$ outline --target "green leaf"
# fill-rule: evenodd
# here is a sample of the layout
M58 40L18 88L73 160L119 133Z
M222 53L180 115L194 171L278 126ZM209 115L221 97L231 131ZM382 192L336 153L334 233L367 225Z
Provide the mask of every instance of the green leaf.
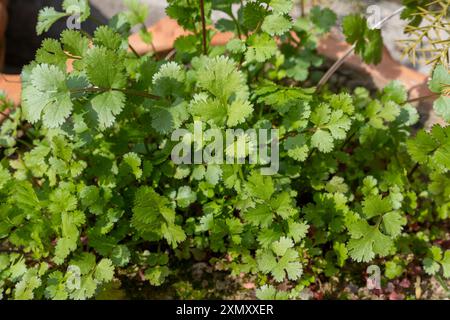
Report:
M263 228L259 233L257 239L262 248L268 248L276 241L280 238L282 234L280 230L275 229Z
M281 257L285 255L287 250L290 248L292 248L294 245L293 241L290 239L285 237L281 237L279 240L274 242L271 247L273 251L276 255Z
M271 0L269 4L270 4L270 6L273 10L274 13L279 14L289 14L292 9L293 5L293 1L291 0Z
M88 50L85 58L84 58L86 66L85 66L87 75L91 83L96 86L103 88L122 88L126 82L126 78L123 72L123 64L118 55L104 47L98 47L94 46Z
M288 192L281 192L273 197L270 201L270 205L271 209L284 219L287 219L295 214L298 211L293 207L292 202L292 200Z
M108 91L97 95L91 100L91 104L93 109L97 114L100 128L106 128L114 125L115 117L121 113L125 105L126 97L124 93L116 91Z
M366 197L364 201L363 202L363 210L362 208L364 215L367 219L369 219L376 216L382 215L385 213L392 211L392 204L389 197L382 198L382 196L380 195L371 195L367 197Z
M274 36L275 35L282 35L288 31L292 26L292 22L285 16L277 14L272 14L267 16L264 20L262 24L262 30L270 35Z
M433 107L435 111L438 116L443 118L446 122L450 122L450 96L440 96L434 103Z
M49 196L50 204L48 205L48 209L51 213L58 214L75 210L77 206L77 199L68 189L64 188L55 188Z
M262 300L274 300L276 296L277 291L276 290L273 286L265 284L260 289L259 287L256 291L256 295L257 299Z
M66 53L62 50L61 45L57 40L51 39L45 39L42 43L41 47L36 53L36 62L41 63L45 63L58 66L63 72L66 68L67 57Z
M363 59L366 63L376 64L380 63L382 59L383 47L383 41L382 34L380 29L366 29L366 42L364 46L362 44L356 48L356 52L362 55Z
M186 235L182 228L180 226L172 224L163 224L161 230L164 237L170 245L174 248L176 248L180 242L184 241L186 239Z
M222 102L228 102L233 95L236 100L246 101L248 97L248 87L243 73L237 69L237 66L235 62L229 58L224 56L218 56L213 58L203 57L196 62L199 66L196 68L197 72L197 83L200 88L208 91Z
M41 204L31 183L27 181L17 181L14 185L12 189L11 198L16 206L20 209L28 213L36 211L41 209Z
M141 179L142 175L143 172L141 168L142 163L141 158L136 153L132 152L125 154L123 158L123 162L128 165L131 169L131 171L137 179Z
M32 123L34 123L41 119L46 127L55 128L63 124L72 111L73 105L66 82L66 76L58 67L45 64L41 64L33 68L30 77L30 82L25 85L22 94L22 103L25 120L26 119Z
M124 0L124 3L128 10L127 12L126 10L126 15L129 22L132 26L140 24L145 24L149 11L149 6L146 4L138 0Z
M144 234L148 232L157 232L161 229L162 219L170 223L174 223L175 215L174 209L170 207L168 199L158 194L150 187L140 187L136 193L134 202L133 215L131 221L131 225L137 229L140 233Z
M393 211L392 212L386 213L383 217L383 221L382 221L385 232L389 235L393 237L397 237L401 232L403 227L406 223L406 218L402 216L399 212Z
M68 14L60 12L59 12L54 9L55 8L48 7L44 7L44 8L40 10L38 17L38 21L36 29L38 35L42 35L45 32L49 31L49 30L54 23L63 17L64 17Z
M247 40L247 45L248 49L245 55L246 62L249 63L256 61L257 62L264 62L268 60L276 54L277 50L277 45L274 39L267 34L252 34Z
M162 134L167 134L180 127L184 121L186 121L189 117L185 101L180 103L176 104L169 107L163 107L155 106L152 110L152 127L158 132Z
M396 81L391 81L383 90L382 102L387 103L385 102L392 101L393 101L398 104L402 104L406 102L407 100L408 94L404 85L399 81L395 80Z
M227 123L228 127L233 127L239 124L244 123L249 116L253 113L253 107L250 102L246 101L234 100L228 107L228 116Z
M358 14L352 14L343 18L343 31L347 42L355 45L355 52L361 56L366 63L371 63L378 64L382 59L383 41L380 29L370 29L368 28L366 19Z
M386 267L385 274L388 279L394 279L398 277L403 273L404 269L402 266L393 261L387 261L385 265Z
M227 108L218 99L214 99L210 98L203 94L194 95L193 99L190 103L190 113L194 116L199 117L202 121L207 122L211 124L215 124L217 126L223 126L225 122L227 115Z
M299 134L293 137L288 137L284 145L284 146L288 152L288 155L292 158L296 160L301 162L305 161L308 155L309 151L309 147L307 143L305 135L301 134Z
M333 140L333 138L329 132L319 129L313 135L311 139L311 146L316 148L320 151L324 153L328 153L332 151L334 147Z
M246 49L246 46L244 41L240 39L233 39L229 41L226 46L227 50L228 50L233 53L244 53Z
M443 259L441 260L441 264L443 269L443 276L447 278L450 278L450 250L446 250Z
M79 31L71 30L64 30L61 35L61 42L64 46L64 50L75 56L83 57L86 53L89 47L89 39L83 35Z
M436 125L432 128L431 133L427 133L423 130L419 131L415 139L410 140L407 142L408 152L414 161L416 161L420 164L427 165L433 168L439 172L447 172L450 167L450 127L446 127L444 128L438 125Z
M73 238L62 238L58 240L58 241L55 248L55 255L54 259L53 259L56 264L62 264L67 256L77 248L77 239Z
M244 27L245 27L249 30L253 30L257 28L261 21L263 21L265 16L267 15L267 11L265 9L260 3L255 1L256 2L246 2L242 10L242 18Z
M257 171L253 171L245 184L246 191L253 197L268 201L271 197L275 191L275 190L272 178L269 176L263 176Z
M347 248L344 243L336 242L333 245L333 249L336 255L337 261L337 265L340 267L344 266L346 259L347 261L348 256L348 252Z
M107 49L114 50L114 51L119 49L122 43L122 39L121 35L109 27L107 26L100 26L95 30L93 41L95 45L102 46L106 47Z
M168 267L166 266L157 266L150 268L145 271L145 278L149 281L151 285L155 286L159 286L163 284L166 278L170 275L170 271Z
M192 189L188 186L181 186L178 190L177 194L176 199L178 206L182 208L186 208L197 200L197 196L196 192L192 191Z
M318 6L316 6L312 8L310 12L311 20L317 27L318 28L320 33L325 33L330 31L332 26L333 27L336 23L337 19L337 16L331 9L327 8L321 8Z
M96 280L100 282L108 282L112 280L114 275L114 268L112 264L112 260L104 258L96 266L94 275Z
M208 164L205 174L205 178L208 183L215 186L220 181L222 174L222 170L219 165L215 165L211 164L209 166Z
M433 139L432 135L428 134L423 130L420 130L417 134L414 140L408 141L408 151L412 158L416 161L421 164L425 164L429 159L429 155L437 149L438 143Z
M377 254L383 257L387 255L393 245L393 242L391 238L381 233L377 226L370 226L365 220L360 220L353 223L348 227L352 238L349 241L347 245L350 255L356 262L370 262Z
M64 0L62 6L63 8L66 12L67 13L71 15L75 14L79 15L79 21L82 22L86 20L87 20L90 15L90 5L88 1L89 0Z
M364 18L357 14L349 15L343 18L343 31L346 38L347 42L353 44L361 40L364 36L365 31L367 28L367 24Z
M269 207L268 206L263 204L259 204L254 208L249 209L244 215L245 220L252 224L256 226L260 226L264 228L269 226L272 222L273 218L273 214Z
M326 192L335 193L343 193L343 194L347 193L349 189L347 184L345 182L344 178L338 176L334 176L331 180L327 182L325 189L328 191Z
M81 275L85 275L89 273L95 268L96 262L96 258L94 254L93 253L83 252L75 257L70 261L69 266L70 267L71 265L76 267L80 270L77 270L73 268L75 274L79 272Z
M437 65L433 72L433 74L431 80L430 80L428 85L431 91L435 93L442 93L443 89L447 86L447 87L450 86L450 74L448 70L446 69L444 65L440 64L438 65Z
M0 164L0 190L10 181L11 177L10 172L5 168L4 168L2 164Z
M131 225L138 231L140 236L146 239L158 240L164 237L172 247L176 247L178 243L184 241L186 237L186 235L181 227L175 224L175 212L168 199L158 194L150 187L145 186L138 189L135 196L133 211L133 215L131 221Z
M34 290L40 287L41 283L41 279L37 275L36 269L29 269L25 274L21 280L21 281L16 284L14 292L14 300L32 300L34 297Z
M301 241L306 235L309 229L309 227L305 222L301 222L289 221L288 226L288 235L293 238L293 240L297 243Z
M114 265L121 267L125 266L129 263L131 256L131 254L127 246L123 245L118 245L112 250L110 258Z
M424 271L429 275L433 275L440 271L440 267L439 263L438 263L432 259L427 257L428 258L424 258L423 263Z
M257 261L259 269L264 273L271 273L277 282L282 282L286 277L291 280L295 280L299 278L303 272L301 264L297 261L298 259L298 253L294 249L290 248L285 249L283 248L288 245L287 243L281 246L284 252L284 255L278 259L274 256L272 252L267 250L263 251L257 253Z

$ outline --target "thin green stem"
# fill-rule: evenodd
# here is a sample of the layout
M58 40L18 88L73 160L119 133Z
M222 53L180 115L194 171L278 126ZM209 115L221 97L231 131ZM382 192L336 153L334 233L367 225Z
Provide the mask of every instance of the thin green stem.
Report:
M101 93L111 91L115 91L122 92L128 95L130 95L142 97L154 100L158 100L162 98L161 97L148 93L131 89L109 88L89 87L87 88L81 88L71 89L70 92L73 93Z
M242 39L242 33L240 27L240 25L237 19L231 11L229 15L235 24L236 26L237 34L239 39Z
M353 45L350 49L348 49L346 53L333 64L333 65L325 74L320 80L317 87L317 91L320 91L323 87L328 81L331 77L344 63L351 55L354 51L357 45ZM405 8L403 5L402 7L398 9L388 16L383 19L374 26L375 29L381 28L386 22L402 12Z
M419 163L416 163L412 169L411 169L407 175L407 179L410 180L413 174L416 172L420 165Z
M140 55L139 54L134 47L130 44L128 44L129 49L131 50L134 55L138 58L140 58Z
M257 27L256 27L254 32L255 34L259 32L259 31L262 26L262 24L264 20L262 19L261 19L258 24ZM269 3L267 3L266 6L265 10L268 11L269 9Z
M442 279L441 275L437 274L435 276L436 279L440 284L447 294L450 294L450 291L445 281L443 280L445 279Z
M8 119L12 121L14 121L10 116L10 115L1 111L0 110L0 115L1 115Z
M405 104L408 103L412 103L429 99L434 98L440 96L440 94L436 93L434 93L429 95L423 96L421 96L416 98L410 99L405 102Z

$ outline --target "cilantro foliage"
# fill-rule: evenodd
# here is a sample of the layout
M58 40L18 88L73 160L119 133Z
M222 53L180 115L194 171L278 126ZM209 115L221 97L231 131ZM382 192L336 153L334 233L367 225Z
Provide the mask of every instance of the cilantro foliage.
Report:
M222 11L227 17L217 23L216 29L233 31L236 35L226 46L208 47L207 55L202 53L201 17L197 9L199 1L168 0L167 13L192 34L179 37L175 44L176 52L171 62L151 53L139 57L129 49L128 38L133 26L142 26L147 17L140 2L128 0L128 10L118 15L106 26L100 26L92 37L78 30L65 30L59 40L44 40L35 60L22 71L23 88L21 108L14 109L0 126L0 297L8 299L87 299L114 295L123 277L157 286L178 281L183 276L184 266L199 261L211 264L235 277L244 274L257 280L256 296L261 299L296 299L301 291L321 277L334 277L354 266L383 262L388 279L398 277L407 266L404 257L411 256L422 263L426 274L450 277L450 254L437 245L445 236L444 226L450 215L450 128L436 125L429 131L412 129L420 117L407 100L407 92L399 82L393 82L372 96L366 88L319 91L311 85L313 74L323 61L316 51L318 39L336 25L336 16L330 9L314 7L308 16L293 20L289 15L293 0L244 1L237 13L231 8L241 1L227 0L204 1L208 23L212 9ZM175 164L171 158L173 130L184 129L187 146L195 151L199 143L192 123L200 119L205 127L224 134L227 129L243 129L240 139L249 140L246 129L279 129L280 169L274 176L261 175L260 165L248 163L206 164ZM380 30L369 30L364 19L353 14L343 20L345 36L368 63L380 62ZM39 16L38 32L46 32L57 19L68 16L70 5L81 8L81 21L90 17L87 1L63 1L64 13L45 7ZM430 82L430 89L441 96L434 109L448 122L448 72L438 65ZM141 31L142 40L152 43L151 34ZM276 289L279 283L289 283L290 291ZM208 45L216 30L206 31ZM225 156L235 146L222 145Z

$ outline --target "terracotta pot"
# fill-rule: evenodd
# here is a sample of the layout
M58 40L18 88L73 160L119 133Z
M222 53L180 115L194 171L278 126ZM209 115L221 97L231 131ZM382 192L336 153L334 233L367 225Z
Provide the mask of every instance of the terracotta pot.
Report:
M384 87L388 83L393 80L399 80L404 84L409 92L409 97L412 99L430 94L427 84L428 79L427 76L405 66L394 60L385 48L382 61L378 66L364 64L356 55L351 57L345 62L345 67L353 68L361 72L365 72L372 78L374 83L380 88ZM156 51L161 52L172 50L175 41L179 36L189 34L184 30L173 20L169 18L164 18L148 29L153 35L154 40L153 44ZM331 34L321 41L318 48L319 53L332 60L336 60L343 56L349 48L348 44L339 40L336 35ZM10 82L0 77L0 88L8 93L9 97L18 105L20 102L20 84L16 82L19 76L9 76L8 80L14 82ZM130 43L138 53L143 54L153 50L151 46L141 41L138 34L132 34L129 39ZM431 124L441 121L432 113L432 101L420 105L419 113L429 116L425 124L428 128ZM232 37L233 33L217 33L212 40L212 45L225 45Z

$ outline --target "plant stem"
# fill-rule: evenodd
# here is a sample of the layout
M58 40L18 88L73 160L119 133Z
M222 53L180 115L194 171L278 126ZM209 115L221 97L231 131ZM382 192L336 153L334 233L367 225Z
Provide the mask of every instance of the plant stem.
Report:
M33 149L33 145L32 145L29 143L21 139L16 138L15 140L20 143L31 149Z
M423 96L422 96L408 100L404 103L406 104L407 103L411 103L420 101L425 100L432 98L437 97L440 95L436 93L434 93L429 95Z
M410 179L415 172L419 167L420 166L419 163L416 163L414 167L411 169L407 175L407 179L410 180Z
M446 292L448 294L450 294L450 291L447 285L443 279L442 279L441 275L437 274L436 273L435 277L438 282L439 282L442 287Z
M207 41L206 36L207 38L206 31L206 24L205 17L204 4L204 0L200 0L200 4L202 28L202 32L203 50L203 54L207 55Z
M309 161L313 154L316 148L315 147L311 149L307 157L304 162L305 162L305 163Z
M305 0L300 0L300 2L301 16L304 17L305 15Z
M8 119L12 121L15 121L8 115L10 114L5 113L1 111L0 110L0 115L1 115Z
M342 150L351 140L356 134L359 129L354 130L349 136L348 134L348 136L344 142L341 146L340 149Z
M240 28L239 22L238 21L232 12L231 12L229 16L231 17L236 26L237 34L239 39L242 39L242 34Z
M261 19L255 29L253 33L255 34L258 33L261 28L264 21L264 19ZM270 2L266 3L266 7L265 9L267 13L269 10L269 3Z
M322 88L328 81L331 77L342 65L353 52L356 46L354 44L341 58L336 61L320 80L317 87L317 91L320 91Z
M353 52L356 46L354 44L341 58L336 61L333 65L325 74L320 80L317 87L317 91L320 91L325 84L326 84L331 77L340 67ZM383 19L374 26L374 30L380 28L389 20L403 11L405 7L403 5L402 7L398 9L388 16Z
M135 90L130 89L108 88L104 88L90 87L88 88L79 88L70 90L71 93L102 93L110 91L115 91L122 92L129 95L137 96L155 100L159 100L160 98L161 97L152 94Z
M134 47L130 44L128 44L129 48L137 58L140 58L140 55L139 54Z

